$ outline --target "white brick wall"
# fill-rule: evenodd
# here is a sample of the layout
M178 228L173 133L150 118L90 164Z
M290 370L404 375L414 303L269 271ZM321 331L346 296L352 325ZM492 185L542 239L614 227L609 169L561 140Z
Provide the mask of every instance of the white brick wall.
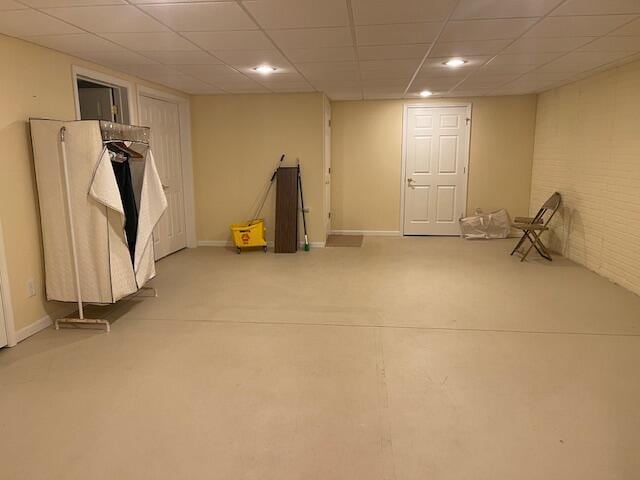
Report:
M532 176L531 210L536 211L548 196L557 190L563 195L563 207L554 220L549 240L553 249L640 295L640 62L635 62L539 95Z

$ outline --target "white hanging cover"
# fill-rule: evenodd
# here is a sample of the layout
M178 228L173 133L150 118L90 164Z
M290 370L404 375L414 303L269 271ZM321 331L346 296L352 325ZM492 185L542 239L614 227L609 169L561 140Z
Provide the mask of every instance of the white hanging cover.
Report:
M123 297L134 293L155 275L152 231L167 207L167 203L151 151L147 148L145 157L142 172L141 186L138 208L138 230L133 264L127 244L124 229L125 216L119 190L108 151L103 145L98 121L63 122L48 120L31 120L31 129L41 214L46 276L46 291L48 300L77 301L73 273L73 264L69 233L60 129L66 126L65 141L71 206L74 220L74 227L82 301L90 303L113 303Z

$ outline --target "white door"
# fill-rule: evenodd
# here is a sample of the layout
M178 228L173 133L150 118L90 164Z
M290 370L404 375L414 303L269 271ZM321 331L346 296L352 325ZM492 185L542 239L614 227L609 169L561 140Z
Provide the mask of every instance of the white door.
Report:
M407 107L405 126L404 216L404 235L456 235L460 233L458 219L464 215L466 208L467 166L469 153L470 107Z
M140 96L141 125L151 127L151 144L159 175L162 181L169 207L162 217L154 231L154 246L156 260L186 247L186 240L184 198L182 175L181 145L179 108L177 104L145 96Z
M325 96L324 123L325 121L324 129L324 203L325 225L325 230L327 234L331 231L331 106L328 99Z
M3 347L7 345L6 325L5 320L4 308L3 303L3 299L2 294L3 296L1 281L0 283L0 347Z

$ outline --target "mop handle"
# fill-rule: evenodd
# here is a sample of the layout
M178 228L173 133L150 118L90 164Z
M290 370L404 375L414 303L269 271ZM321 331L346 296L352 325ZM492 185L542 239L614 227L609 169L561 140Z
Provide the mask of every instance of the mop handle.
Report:
M285 154L282 154L277 166L273 173L267 190L260 205L259 205L258 209L256 213L253 217L252 220L258 219L269 195L270 191L272 187L278 171L280 164L285 160Z

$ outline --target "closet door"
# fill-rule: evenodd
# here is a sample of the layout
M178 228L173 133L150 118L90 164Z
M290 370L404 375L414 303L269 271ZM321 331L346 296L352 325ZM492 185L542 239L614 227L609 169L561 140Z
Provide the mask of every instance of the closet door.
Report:
M5 318L2 294L3 296L1 281L0 283L0 347L3 347L7 345L7 340L6 329Z
M177 104L145 96L140 96L141 125L151 127L151 143L159 175L162 181L168 204L167 209L154 231L154 246L156 260L186 247L186 239L182 169L182 163L180 143L180 131L179 108Z

